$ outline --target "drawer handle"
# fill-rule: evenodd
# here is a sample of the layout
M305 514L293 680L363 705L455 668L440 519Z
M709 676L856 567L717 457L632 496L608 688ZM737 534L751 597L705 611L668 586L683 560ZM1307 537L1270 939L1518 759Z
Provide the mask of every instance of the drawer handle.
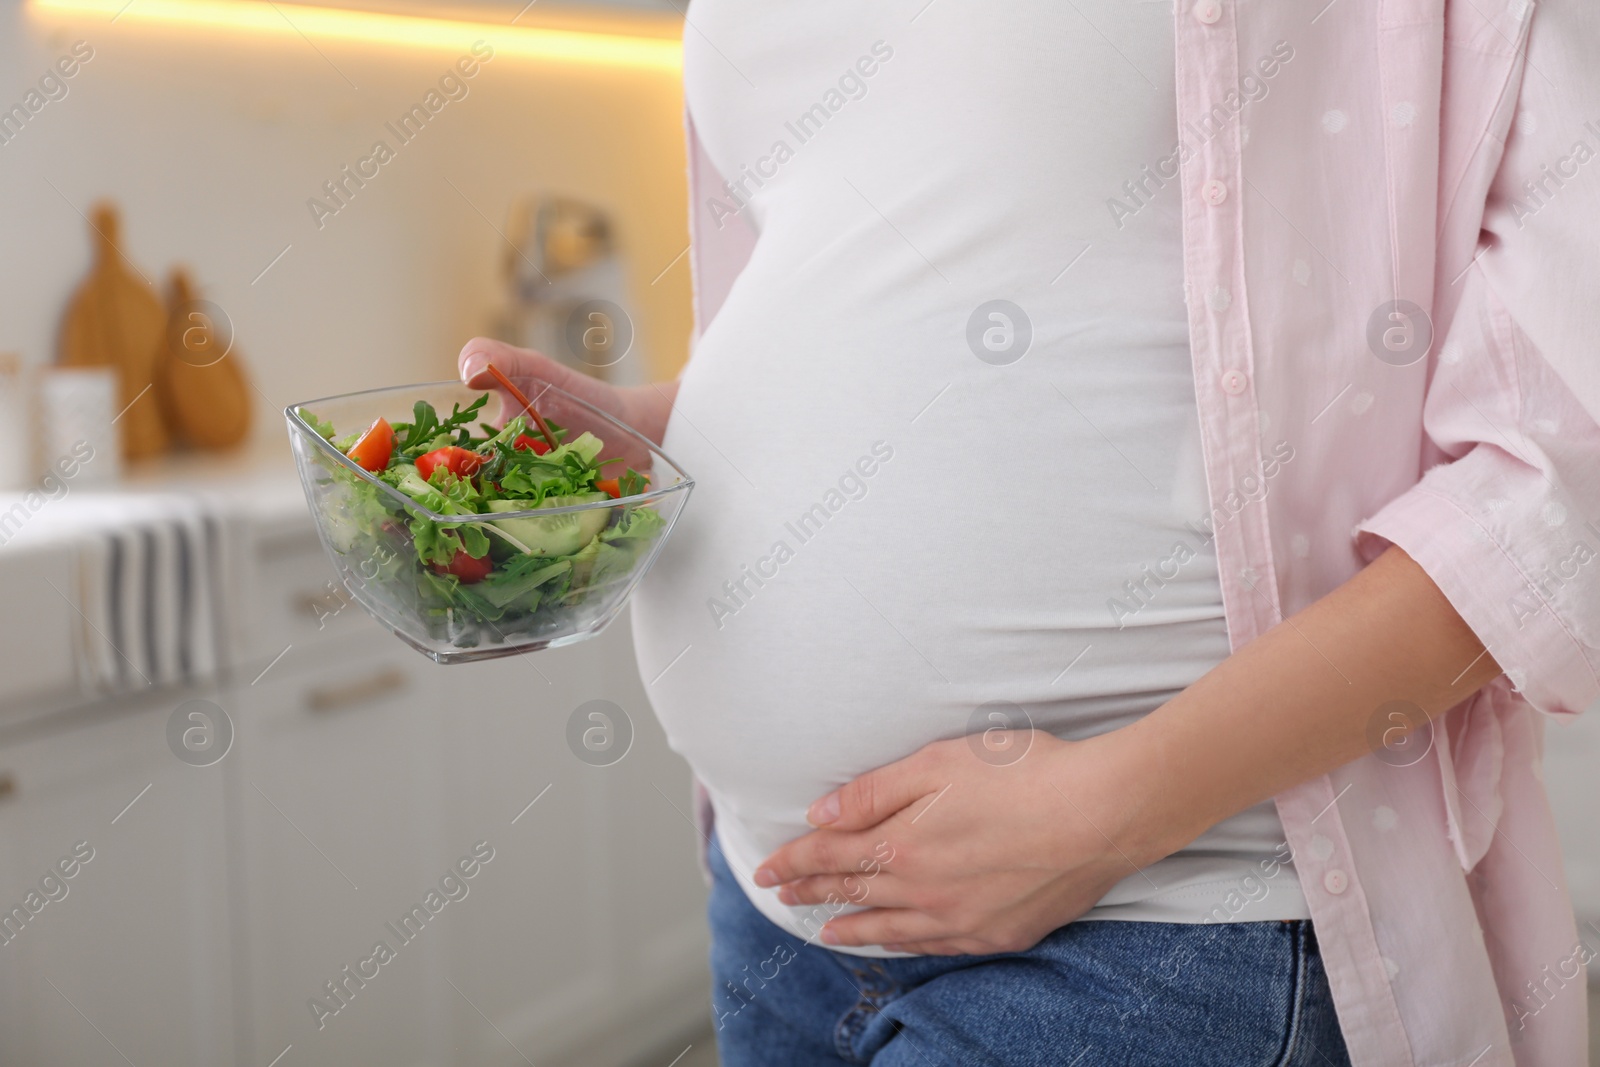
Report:
M342 586L337 586L330 581L327 589L315 593L303 591L291 596L291 605L295 612L306 616L318 622L319 629L323 628L327 620L336 616L353 601Z
M328 604L331 595L324 592L320 593L300 592L291 599L298 611L319 619L323 610Z
M311 713L324 714L334 712L378 698L405 689L410 681L404 671L398 668L386 668L367 677L352 681L309 690L306 695L306 706Z

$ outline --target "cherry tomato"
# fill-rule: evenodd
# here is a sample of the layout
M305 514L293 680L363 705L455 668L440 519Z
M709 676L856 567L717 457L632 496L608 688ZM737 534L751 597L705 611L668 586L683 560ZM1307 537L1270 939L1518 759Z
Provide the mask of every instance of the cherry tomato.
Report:
M443 467L458 477L465 478L475 473L484 462L484 457L477 453L457 446L447 446L424 454L416 458L416 466L419 474L425 481L429 479L434 470Z
M468 554L463 549L458 549L448 567L437 564L431 564L432 569L439 574L453 574L464 584L472 584L483 580L492 570L493 562L487 555L483 557L475 557Z
M388 466L395 442L395 433L386 420L379 417L349 450L347 455L365 470L376 472L384 470Z
M613 498L620 498L621 494L619 482L618 478L611 478L609 479L599 479L594 482L595 490L604 491Z
M550 451L549 445L544 441L522 433L516 439L513 446L515 450L531 450L537 455L541 455Z

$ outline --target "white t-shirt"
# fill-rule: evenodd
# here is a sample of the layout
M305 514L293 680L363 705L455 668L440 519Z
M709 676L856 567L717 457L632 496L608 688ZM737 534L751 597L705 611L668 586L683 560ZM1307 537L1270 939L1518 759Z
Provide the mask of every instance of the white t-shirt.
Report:
M688 364L664 447L699 480L676 534L634 601L635 636L649 692L670 740L709 789L728 862L765 915L805 936L821 925L748 880L771 850L808 830L803 813L817 796L928 743L1023 719L1066 739L1088 737L1137 720L1229 654L1210 526L1182 285L1180 207L1175 182L1160 177L1176 146L1171 5L1117 0L875 5L825 0L799 5L736 0L695 0L685 35L685 87L696 130L730 188L718 191L716 214L742 213L760 234L753 255ZM1223 822L1182 852L1124 880L1087 917L1186 922L1306 917L1307 911L1270 801Z

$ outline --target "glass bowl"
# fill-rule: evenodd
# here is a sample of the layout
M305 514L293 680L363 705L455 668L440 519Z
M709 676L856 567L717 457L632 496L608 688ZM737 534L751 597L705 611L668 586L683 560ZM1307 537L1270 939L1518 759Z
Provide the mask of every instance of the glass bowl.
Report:
M460 663L567 645L595 635L617 616L661 550L694 482L647 438L589 404L547 382L526 376L512 378L543 418L569 430L568 442L587 431L603 441L598 460L623 460L605 470L619 474L627 465L650 478L645 492L614 499L520 511L488 513L477 519L433 511L360 467L308 421L307 413L334 427L334 440L363 431L378 418L410 423L415 403L426 400L443 416L487 393L488 401L473 421L499 427L519 412L517 404L496 390L471 389L452 381L384 388L307 401L284 410L296 465L320 538L351 598L402 640L440 664ZM469 584L422 561L415 538L437 529L492 526L493 579ZM522 553L499 531L512 529L539 546ZM654 512L654 516L633 516L635 509Z

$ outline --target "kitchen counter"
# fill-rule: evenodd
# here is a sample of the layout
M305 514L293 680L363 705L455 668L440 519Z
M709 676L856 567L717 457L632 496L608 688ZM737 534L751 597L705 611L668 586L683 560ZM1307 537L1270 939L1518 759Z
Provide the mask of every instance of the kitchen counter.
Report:
M153 608L133 604L122 636L94 607L103 603L108 542L141 530L166 530L184 524L217 532L204 540L215 611L203 617L209 641L203 677L218 677L252 657L249 612L241 609L265 551L271 564L270 544L287 538L296 544L301 562L316 568L320 552L286 440L262 431L251 447L224 454L179 453L131 466L116 485L92 485L65 478L55 492L0 492L0 602L18 608L0 615L0 638L8 667L0 681L0 726L127 693L106 684L107 665L144 662L135 649L141 626L171 624ZM190 585L171 565L155 570L147 561L140 593L164 606L169 616L180 595L173 587ZM191 536L184 551L194 554L203 539ZM101 666L98 676L91 667L98 653ZM142 687L161 688L160 677Z
M152 507L178 499L192 500L223 512L265 519L305 519L308 513L286 440L272 437L226 453L180 452L129 466L121 480L113 484L90 485L69 478L56 495L27 491L0 491L0 553L67 539L123 520L129 515L150 515Z

